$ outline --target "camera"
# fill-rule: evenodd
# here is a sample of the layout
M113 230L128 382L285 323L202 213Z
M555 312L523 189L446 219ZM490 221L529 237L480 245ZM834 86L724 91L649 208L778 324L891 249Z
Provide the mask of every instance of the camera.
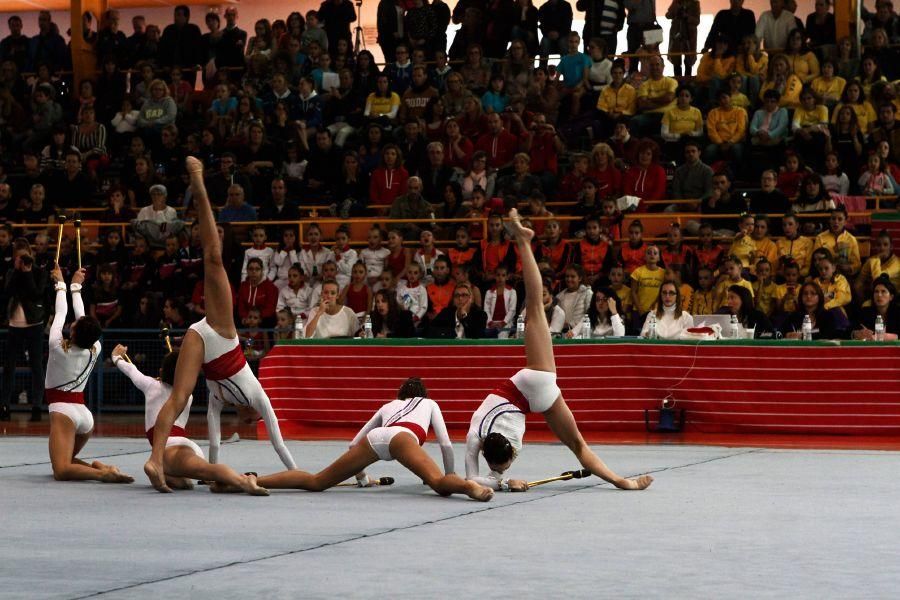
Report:
M20 264L24 267L30 267L34 265L34 260L32 256L28 254L23 254L20 258Z

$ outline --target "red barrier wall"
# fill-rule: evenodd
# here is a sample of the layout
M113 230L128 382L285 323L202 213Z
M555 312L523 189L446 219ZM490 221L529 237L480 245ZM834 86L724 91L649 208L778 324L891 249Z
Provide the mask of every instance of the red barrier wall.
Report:
M582 429L600 431L641 431L644 427L644 409L657 409L669 393L679 408L687 409L688 429L701 432L758 433L900 434L900 344L768 342L673 343L633 340L603 341L571 341L556 343L559 384ZM259 374L283 425L359 427L394 393L406 376L422 377L451 428L465 428L474 409L498 382L524 366L524 350L517 341L341 340L303 340L279 345L263 360ZM539 415L530 415L529 426L543 424Z

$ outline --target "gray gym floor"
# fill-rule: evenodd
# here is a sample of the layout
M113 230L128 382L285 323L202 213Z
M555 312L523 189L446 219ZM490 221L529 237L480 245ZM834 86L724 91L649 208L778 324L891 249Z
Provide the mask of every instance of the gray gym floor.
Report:
M149 450L144 439L98 438L90 441L82 456L113 463L136 477L135 484L56 483L51 478L44 438L0 437L0 598L216 598L261 597L291 598L624 597L729 598L761 597L844 598L896 598L900 587L899 454L890 452L777 450L688 446L599 446L595 448L611 467L624 474L653 473L657 481L645 492L620 492L596 478L549 484L522 494L500 493L487 505L459 497L440 499L396 463L378 463L369 471L373 476L393 475L395 486L377 489L336 489L321 494L276 490L269 498L210 494L204 487L164 496L150 489L141 469ZM531 481L579 466L560 445L529 444L511 474ZM222 460L241 470L275 471L281 466L267 442L243 441L223 446ZM339 455L347 445L334 442L290 442L290 447L301 468L318 469ZM456 445L457 468L463 471L463 449ZM425 446L438 459L435 445Z

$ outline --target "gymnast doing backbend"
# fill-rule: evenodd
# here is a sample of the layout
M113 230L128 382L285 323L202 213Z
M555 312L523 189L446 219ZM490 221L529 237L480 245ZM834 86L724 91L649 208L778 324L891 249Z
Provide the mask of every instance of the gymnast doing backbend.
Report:
M550 332L542 300L542 279L530 244L535 232L522 226L516 209L511 209L507 226L514 238L521 258L528 320L525 332L526 367L498 385L485 399L472 416L466 442L466 478L496 490L515 491L527 491L528 487L526 481L505 479L501 476L509 469L522 445L527 413L541 413L552 431L575 455L581 464L592 473L621 489L630 490L643 490L654 481L648 474L630 480L614 473L587 445L578 429L577 424L556 383L556 368ZM483 454L490 471L487 477L479 477L479 453Z

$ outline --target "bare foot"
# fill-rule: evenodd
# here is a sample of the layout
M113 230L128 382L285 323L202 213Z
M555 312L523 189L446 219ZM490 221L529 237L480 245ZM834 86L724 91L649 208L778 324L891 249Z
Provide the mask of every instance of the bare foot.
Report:
M516 239L517 243L530 243L535 234L533 230L524 227L521 223L520 217L516 208L512 208L508 215L507 227L509 231Z
M243 490L239 487L226 484L219 482L214 481L210 481L208 484L210 492L215 493L241 493Z
M180 490L191 490L194 486L191 480L183 477L175 477L166 475L167 484L170 488Z
M248 494L256 496L269 496L269 491L257 484L257 474L248 474L244 476L245 483L242 487L242 490Z
M118 471L118 469L101 469L100 481L106 483L131 483L134 481L133 477L129 476Z
M493 498L494 492L492 489L482 486L471 481L472 485L468 487L467 495L471 498L480 501L485 502L489 501Z
M203 170L203 163L195 157L189 156L185 159L186 170L188 174L195 173L200 173L202 176Z
M628 490L643 490L650 486L654 480L652 476L648 475L643 475L633 479L624 479L621 484L615 484L619 489Z
M164 470L161 465L149 459L144 466L144 472L150 481L152 486L158 491L162 493L171 493L172 491L166 484Z

